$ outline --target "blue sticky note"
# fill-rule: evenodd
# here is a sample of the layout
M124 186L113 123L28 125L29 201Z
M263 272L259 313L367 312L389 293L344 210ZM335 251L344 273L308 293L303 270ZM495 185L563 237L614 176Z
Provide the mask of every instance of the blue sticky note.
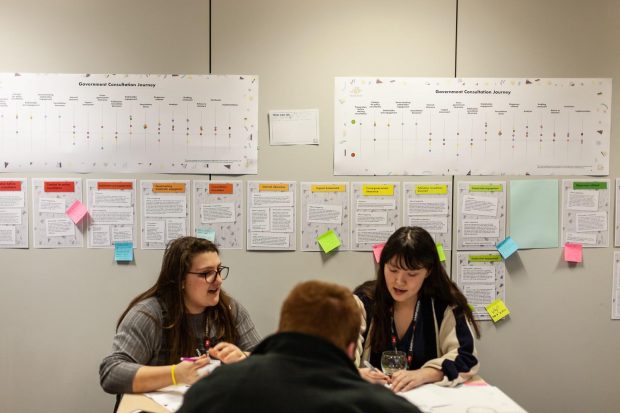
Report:
M129 262L133 261L133 242L115 242L115 253L114 257L115 261Z
M214 243L215 241L215 230L211 229L196 228L196 237L206 239Z
M506 259L518 250L518 246L515 241L510 237L512 236L508 236L502 241L498 244L496 246L497 249L500 253L504 259Z

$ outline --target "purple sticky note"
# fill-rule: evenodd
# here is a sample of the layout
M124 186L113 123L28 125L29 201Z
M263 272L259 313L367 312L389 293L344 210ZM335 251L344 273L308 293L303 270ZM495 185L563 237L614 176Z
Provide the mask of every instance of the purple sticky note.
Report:
M381 255L381 253L385 245L385 243L383 243L379 244L373 245L373 252L376 263L379 263Z
M582 244L572 243L565 243L564 250L564 257L565 261L570 262L578 263L582 262L583 254L583 249Z
M73 224L78 224L88 212L85 206L79 200L75 200L69 207L66 211L66 215L75 223Z

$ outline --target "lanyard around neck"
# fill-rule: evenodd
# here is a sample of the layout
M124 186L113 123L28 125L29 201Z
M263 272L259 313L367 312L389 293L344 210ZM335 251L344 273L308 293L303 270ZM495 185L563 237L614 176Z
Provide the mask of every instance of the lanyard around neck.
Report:
M417 322L419 310L419 299L417 299L415 305L414 312L412 320L412 332L410 341L407 353L407 360L408 368L411 368L412 364L413 349L415 333ZM394 311L392 308L391 321L391 341L395 351L396 351L396 346L397 338L395 322L394 317Z

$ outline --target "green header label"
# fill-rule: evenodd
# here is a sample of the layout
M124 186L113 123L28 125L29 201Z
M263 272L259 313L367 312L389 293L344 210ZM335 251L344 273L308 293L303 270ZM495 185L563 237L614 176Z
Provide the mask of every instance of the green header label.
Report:
M485 255L471 255L468 257L468 261L471 262L499 262L503 261L501 255L497 254L489 254Z
M594 181L590 182L573 182L573 189L576 190L602 190L607 189L607 182L601 182Z
M503 190L503 184L473 184L469 186L469 191L472 192L502 192Z

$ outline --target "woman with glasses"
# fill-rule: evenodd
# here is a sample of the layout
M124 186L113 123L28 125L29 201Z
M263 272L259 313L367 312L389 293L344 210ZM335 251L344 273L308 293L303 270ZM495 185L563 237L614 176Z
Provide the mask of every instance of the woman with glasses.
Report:
M148 392L170 385L180 383L193 384L199 377L199 370L210 362L210 356L224 363L233 363L244 359L260 340L246 309L221 289L222 281L228 277L229 268L221 265L218 248L208 240L192 237L182 237L171 242L165 252L159 277L153 286L133 299L118 321L112 353L104 358L100 366L100 382L106 392L119 394Z

